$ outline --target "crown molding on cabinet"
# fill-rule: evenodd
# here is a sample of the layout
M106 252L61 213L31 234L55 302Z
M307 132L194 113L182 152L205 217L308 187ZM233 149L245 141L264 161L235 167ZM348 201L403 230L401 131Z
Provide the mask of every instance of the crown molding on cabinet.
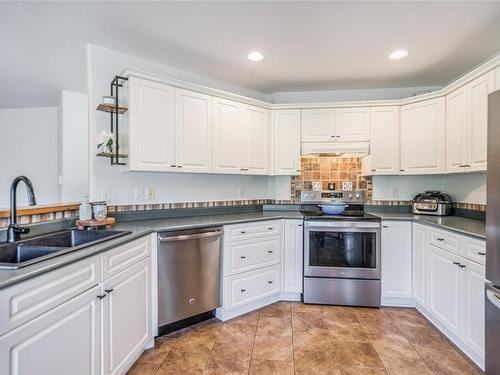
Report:
M147 79L173 86L206 94L222 98L236 101L269 109L297 109L320 108L370 107L404 105L444 96L487 72L492 70L500 66L500 52L498 54L469 71L439 90L429 93L407 98L392 100L375 100L332 102L304 103L293 103L275 104L251 98L202 85L164 76L138 69L132 68L126 68L119 74L125 77L134 76L140 78Z
M229 92L190 82L164 76L133 68L127 68L122 71L120 75L127 78L131 76L156 82L180 88L197 92L214 96L225 99L237 101L246 104L262 107L268 109L272 109L272 103L265 102L260 100L247 97Z

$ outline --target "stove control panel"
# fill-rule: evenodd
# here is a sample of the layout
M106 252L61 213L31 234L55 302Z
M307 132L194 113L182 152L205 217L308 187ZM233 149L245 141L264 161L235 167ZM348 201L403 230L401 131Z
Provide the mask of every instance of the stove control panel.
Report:
M365 193L362 191L315 191L309 190L307 191L301 191L300 197L301 203L329 203L333 202L338 203L365 203Z

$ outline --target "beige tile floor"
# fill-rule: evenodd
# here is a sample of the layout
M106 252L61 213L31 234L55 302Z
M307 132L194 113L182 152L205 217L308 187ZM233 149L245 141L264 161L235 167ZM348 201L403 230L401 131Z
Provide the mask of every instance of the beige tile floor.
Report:
M157 339L154 348L144 352L128 373L130 375L202 374L299 374L372 375L481 374L478 370L443 336L414 309L390 308L377 309L329 306L307 305L299 303L279 302L224 323L214 319Z

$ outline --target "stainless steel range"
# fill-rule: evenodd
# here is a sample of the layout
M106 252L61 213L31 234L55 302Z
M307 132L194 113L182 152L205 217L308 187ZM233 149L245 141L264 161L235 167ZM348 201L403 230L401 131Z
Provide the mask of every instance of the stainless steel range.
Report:
M380 218L364 213L364 207L365 197L363 192L353 191L302 191L301 196L301 209L305 219L304 246L304 303L362 306L380 306L381 288L380 278L381 272L380 249L381 224ZM325 214L332 211L338 214Z

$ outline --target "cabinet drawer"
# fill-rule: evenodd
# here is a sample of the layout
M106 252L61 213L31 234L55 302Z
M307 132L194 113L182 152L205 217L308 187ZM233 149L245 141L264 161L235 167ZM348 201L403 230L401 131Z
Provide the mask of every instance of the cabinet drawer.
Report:
M228 310L280 292L280 267L277 265L249 272L234 276L226 277L225 280L225 300L224 307Z
M463 237L463 255L464 257L483 265L485 265L486 255L486 245L485 241L467 237Z
M431 229L430 234L430 243L438 247L452 252L458 255L462 255L461 241L461 237L450 232L435 229Z
M280 236L270 236L257 239L234 242L227 244L225 253L227 261L225 265L225 274L227 275L240 273L268 266L274 264L279 263L280 257Z
M143 237L111 250L110 250L102 254L102 279L105 280L131 266L150 255L150 244L149 237Z
M100 276L100 261L99 256L95 256L47 273L0 291L0 325L0 335L11 330L40 315L96 285L101 281Z
M225 232L228 232L227 237L229 241L240 240L255 238L271 235L276 235L280 234L281 230L280 220L273 220L271 221L264 221L248 223L227 226Z

